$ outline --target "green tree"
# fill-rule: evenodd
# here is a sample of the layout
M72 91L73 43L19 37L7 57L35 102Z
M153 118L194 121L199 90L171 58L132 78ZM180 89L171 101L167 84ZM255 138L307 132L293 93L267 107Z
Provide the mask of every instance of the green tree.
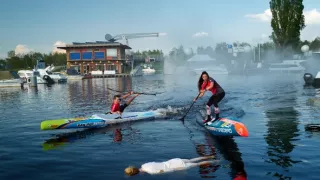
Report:
M320 37L315 38L312 42L311 42L309 46L310 46L310 50L315 51L315 52L320 51Z
M291 48L296 51L298 49L300 41L300 34L301 30L305 28L305 19L303 13L304 7L303 0L271 0L269 4L272 14L271 26L273 30L271 37L273 41L277 47L282 53L284 49Z
M8 57L8 58L15 57L16 56L15 51L12 50L7 53Z

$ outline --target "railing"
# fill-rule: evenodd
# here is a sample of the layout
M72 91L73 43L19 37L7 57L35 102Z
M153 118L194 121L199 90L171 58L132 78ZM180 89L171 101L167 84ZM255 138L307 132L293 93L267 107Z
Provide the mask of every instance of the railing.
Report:
M142 65L140 65L142 64L138 65L132 70L130 74L132 75L130 76L142 76L143 74L142 69Z

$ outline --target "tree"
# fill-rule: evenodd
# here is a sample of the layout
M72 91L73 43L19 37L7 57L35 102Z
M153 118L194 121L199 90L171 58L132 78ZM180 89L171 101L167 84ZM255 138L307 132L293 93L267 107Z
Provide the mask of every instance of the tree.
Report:
M7 53L9 59L10 58L15 57L16 56L15 51L12 50Z
M272 0L269 2L272 15L271 26L273 30L271 37L273 41L277 47L281 51L290 47L294 50L298 50L299 45L300 41L300 31L305 28L305 19L303 13L304 6L303 4L303 0Z
M314 39L310 44L310 50L315 51L315 52L320 51L320 37L318 37Z

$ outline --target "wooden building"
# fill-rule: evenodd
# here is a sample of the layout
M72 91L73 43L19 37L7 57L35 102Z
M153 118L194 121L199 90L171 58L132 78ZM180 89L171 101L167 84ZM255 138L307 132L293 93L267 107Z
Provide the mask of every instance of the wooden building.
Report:
M131 47L122 44L117 42L95 41L97 42L90 42L80 43L74 42L62 47L57 47L60 49L65 49L67 58L67 69L73 68L83 75L88 73L97 74L103 73L104 74L122 74L130 72L131 68L132 59L127 57L125 53L126 49L131 49Z

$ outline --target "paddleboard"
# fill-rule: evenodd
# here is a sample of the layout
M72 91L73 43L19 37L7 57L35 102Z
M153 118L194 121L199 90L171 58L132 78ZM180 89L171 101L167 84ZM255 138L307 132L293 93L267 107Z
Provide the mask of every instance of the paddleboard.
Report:
M204 124L204 121L205 117L203 116L199 113L199 114L196 118L197 123L209 131L212 135L217 136L235 136L248 137L248 131L245 125L235 118L221 118L218 120Z
M120 115L118 114L95 114L89 117L65 118L67 119L65 119L45 120L41 122L40 129L43 130L66 129L79 128L98 128L105 127L112 124L116 124L131 121L144 120L149 119L153 119L161 115L162 114L156 111L147 111L145 112L126 112L122 113L122 115L121 119L119 119Z

